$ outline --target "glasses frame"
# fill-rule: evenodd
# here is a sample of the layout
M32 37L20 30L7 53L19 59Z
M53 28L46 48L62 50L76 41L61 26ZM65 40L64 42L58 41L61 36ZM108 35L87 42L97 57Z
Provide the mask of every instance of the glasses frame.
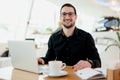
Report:
M62 12L59 14L63 17L66 17L68 14L69 17L73 17L75 14L75 12L71 12L65 13L67 12Z

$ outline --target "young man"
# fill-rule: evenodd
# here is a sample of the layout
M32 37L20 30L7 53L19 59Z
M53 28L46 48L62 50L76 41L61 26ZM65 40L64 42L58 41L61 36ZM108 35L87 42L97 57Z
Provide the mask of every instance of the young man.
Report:
M68 65L73 66L73 68L75 71L81 69L89 67L95 68L97 67L101 67L101 62L97 49L96 49L94 41L91 35L88 33L80 29L79 29L75 26L75 22L77 18L77 15L76 10L74 6L68 3L62 6L60 12L60 21L61 21L63 26L62 29L52 34L49 40L48 45L48 50L46 56L44 57L39 58L38 61L40 64L44 64L48 63L48 61L57 59L62 61Z

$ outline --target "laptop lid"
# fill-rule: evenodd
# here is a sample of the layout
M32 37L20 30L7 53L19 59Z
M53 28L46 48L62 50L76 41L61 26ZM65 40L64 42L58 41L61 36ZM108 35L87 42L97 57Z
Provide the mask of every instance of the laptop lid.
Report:
M38 67L38 63L36 53L35 46L33 41L8 41L8 45L11 57L12 64L14 68L20 69L32 72L39 73L40 73L40 71Z

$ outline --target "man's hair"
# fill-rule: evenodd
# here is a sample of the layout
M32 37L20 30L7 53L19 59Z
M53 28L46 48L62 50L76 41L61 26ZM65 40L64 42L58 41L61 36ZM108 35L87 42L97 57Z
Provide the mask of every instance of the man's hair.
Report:
M67 3L63 5L62 6L60 10L61 13L62 8L65 7L72 7L74 9L75 15L77 15L75 7L71 4L69 3Z

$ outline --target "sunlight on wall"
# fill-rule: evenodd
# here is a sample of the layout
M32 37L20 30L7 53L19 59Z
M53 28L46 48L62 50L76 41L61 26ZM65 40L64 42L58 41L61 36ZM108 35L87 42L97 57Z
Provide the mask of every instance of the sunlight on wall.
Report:
M91 33L93 31L96 18L95 17L88 14L83 13L79 12L78 13L78 19L76 23L76 24L79 28Z
M4 35L2 36L0 34L0 37L5 37L3 38L6 40L2 40L1 38L0 42L8 42L6 41L10 39L9 38L19 39L18 40L24 39L25 35L25 33L24 35L26 29L27 23L29 19L28 19L30 15L30 11L31 5L33 0L0 0L0 8L1 12L0 17L0 28L7 28L7 31L4 31L4 29L0 29L2 30L1 33L4 32ZM39 27L42 32L42 28L43 29L47 27L54 27L55 25L55 6L53 4L49 3L44 0L34 0L34 4L33 6L32 13L31 17L30 24L34 25L34 27ZM49 12L47 11L50 10ZM12 35L9 34L11 33ZM9 37L8 39L8 35Z
M41 33L43 33L45 32L47 28L52 28L50 29L54 30L58 27L59 15L59 10L58 8L62 7L60 6L56 6L55 4L48 2L50 1L42 0L34 0L34 4L32 10L31 17L30 14L31 5L33 0L0 0L0 32L0 42L6 42L11 39L14 40L24 40L26 36L32 36L30 35L34 32L33 31L37 30ZM84 13L78 12L78 17L77 21L76 26L86 31L91 32L93 28L95 18L93 16L87 15ZM29 25L27 27L27 23L29 20ZM25 34L26 32L27 30L27 34ZM29 17L30 18L30 22L29 19ZM1 35L2 34L4 35Z
M32 11L30 20L30 24L28 28L29 29L27 33L27 37L28 36L35 32L35 31L39 33L45 33L46 29L49 28L54 29L56 26L56 12L57 6L51 3L44 0L35 0L34 3L34 5Z
M0 0L0 28L2 28L6 27L8 29L4 30L6 29L1 29L2 31L0 32L4 32L2 36L0 34L0 38L3 38L1 39L0 40L0 42L7 42L7 40L12 39L17 39L19 37L20 39L22 34L23 37L24 33L24 28L25 28L28 15L29 8L30 6L31 0ZM20 36L19 33L21 33L21 34Z

